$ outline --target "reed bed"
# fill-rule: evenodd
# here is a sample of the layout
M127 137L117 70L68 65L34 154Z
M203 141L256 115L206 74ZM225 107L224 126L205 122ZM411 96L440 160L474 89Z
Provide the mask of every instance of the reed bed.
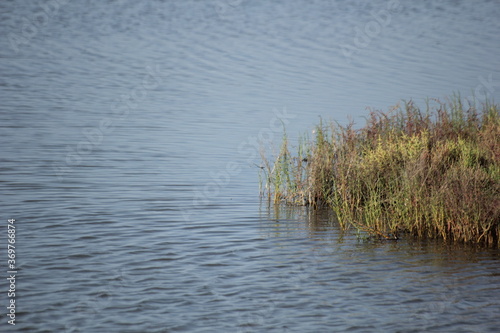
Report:
M473 105L463 106L458 95L445 103L435 100L436 106L431 108L428 101L424 112L411 101L402 103L386 112L370 111L364 127L355 130L353 122L344 127L334 122L326 123L322 121L315 127L313 139L301 139L291 154L289 140L285 134L279 151L270 159L263 153L262 193L275 202L284 202L295 205L328 206L334 210L342 227L347 228L351 226L381 238L396 239L404 235L412 235L418 238L438 238L449 241L481 244L500 248L500 114L498 106L491 104L482 105L479 110Z

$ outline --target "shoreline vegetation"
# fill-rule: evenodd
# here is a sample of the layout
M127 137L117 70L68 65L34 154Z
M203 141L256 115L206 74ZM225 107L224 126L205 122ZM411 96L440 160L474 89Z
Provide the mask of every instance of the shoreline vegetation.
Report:
M384 239L397 239L405 235L421 239L441 239L445 241L469 243L500 248L500 114L498 105L486 103L478 110L474 104L463 105L459 96L454 96L445 103L438 100L427 100L426 109L422 111L413 101L403 102L386 112L370 111L364 127L355 130L353 122L345 126L321 120L314 130L312 139L301 138L292 153L286 131L278 152L270 159L262 149L261 194L276 203L283 202L291 205L326 206L334 210L342 228L354 227L372 237ZM429 106L430 102L437 103L433 108Z

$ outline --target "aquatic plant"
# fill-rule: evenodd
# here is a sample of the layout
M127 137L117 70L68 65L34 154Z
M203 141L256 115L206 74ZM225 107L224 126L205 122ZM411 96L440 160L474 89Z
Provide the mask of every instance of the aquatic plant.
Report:
M403 102L386 112L371 110L364 127L355 130L353 122L344 127L334 122L326 124L322 121L315 127L313 140L300 140L295 156L290 153L289 141L285 133L278 155L270 159L263 153L264 172L262 191L270 200L296 205L327 206L335 210L341 226L345 228L352 226L373 235L393 239L405 234L413 235L419 238L439 238L449 241L483 244L500 247L500 114L498 106L487 103L479 110L472 103L465 107L457 95L446 103L435 100L436 106L432 109L428 100L425 111L420 110L413 101Z

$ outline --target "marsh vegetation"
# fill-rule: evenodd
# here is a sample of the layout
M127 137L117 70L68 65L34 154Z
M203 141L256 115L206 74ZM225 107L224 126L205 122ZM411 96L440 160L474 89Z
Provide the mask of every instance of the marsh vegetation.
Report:
M327 206L335 210L342 228L354 227L371 235L389 239L410 235L420 238L440 238L447 241L465 242L500 247L500 115L498 106L488 103L479 108L470 103L464 105L458 95L445 102L428 99L425 110L421 110L413 101L403 102L386 112L370 111L364 127L356 128L353 122L344 127L333 121L326 122L321 120L313 132L313 137L300 139L297 145L291 145L285 132L280 148L270 158L267 152L262 151L261 193L270 200L294 205Z

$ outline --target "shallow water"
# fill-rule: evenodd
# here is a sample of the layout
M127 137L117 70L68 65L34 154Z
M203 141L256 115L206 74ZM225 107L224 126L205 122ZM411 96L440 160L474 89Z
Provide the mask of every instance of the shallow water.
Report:
M305 208L270 207L260 201L258 185L259 139L269 150L280 141L283 123L292 139L311 130L320 117L362 125L367 106L384 110L402 99L413 99L423 107L427 97L443 99L460 90L464 99L474 92L478 103L499 97L500 5L494 1L387 2L295 1L105 1L61 2L57 4L2 2L0 6L0 154L0 197L2 220L16 218L16 326L10 326L4 312L0 331L39 332L413 332L427 331L492 332L499 326L500 272L499 251L406 240L380 243L359 240L353 231L341 232L330 212L312 212ZM1 290L7 290L6 251L1 258ZM7 247L6 226L0 236L2 247ZM10 298L2 291L2 307L7 306Z

